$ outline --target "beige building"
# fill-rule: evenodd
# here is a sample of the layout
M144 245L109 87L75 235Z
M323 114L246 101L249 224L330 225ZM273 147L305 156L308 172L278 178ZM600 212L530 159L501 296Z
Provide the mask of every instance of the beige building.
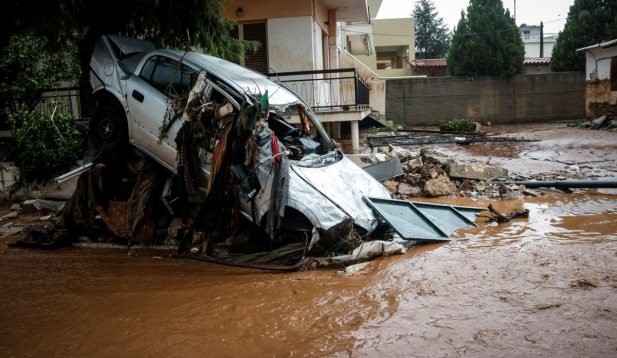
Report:
M411 75L409 56L414 56L413 22L412 18L380 20L374 20L382 0L357 0L232 0L224 4L224 16L238 22L236 36L241 39L256 41L262 44L257 52L245 54L240 64L269 75L273 79L281 81L304 98L313 108L333 138L341 138L342 128L350 128L352 151L359 151L359 121L369 116L381 121L385 121L385 78ZM290 121L300 121L296 114L290 114Z
M226 17L238 22L237 37L241 39L256 41L262 44L257 52L246 54L240 64L269 75L272 79L280 81L303 97L312 107L333 138L341 138L341 125L349 126L351 130L352 151L359 151L359 134L358 123L372 112L369 101L369 87L358 74L353 66L342 67L340 63L341 51L337 44L338 28L344 24L352 22L365 23L369 21L368 9L365 0L233 0L225 3L224 12ZM298 114L289 114L290 122L299 122Z
M411 76L412 74L409 64L415 57L414 22L412 17L405 17L394 19L375 19L383 0L368 0L371 20L369 24L361 24L347 23L344 29L346 37L345 49L381 77L390 77Z
M270 0L266 1L252 0L233 0L225 3L224 13L226 17L239 23L237 36L242 39L256 41L262 44L256 53L248 53L242 64L264 73L273 72L304 71L337 68L336 39L337 21L368 21L368 12L364 0Z

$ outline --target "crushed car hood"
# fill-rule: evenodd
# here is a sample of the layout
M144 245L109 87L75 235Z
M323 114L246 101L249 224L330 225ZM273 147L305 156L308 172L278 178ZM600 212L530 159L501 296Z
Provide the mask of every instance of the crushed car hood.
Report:
M343 159L333 164L320 167L302 167L292 162L291 169L301 180L313 188L312 192L308 193L290 191L290 199L301 200L312 200L308 197L318 192L343 213L352 218L355 224L370 232L374 230L378 222L372 209L364 202L363 197L367 196L383 198L390 198L390 194L386 188L376 181L367 173L362 170L346 156ZM322 212L325 216L319 220L328 222L328 213L323 206ZM339 223L341 218L332 218Z

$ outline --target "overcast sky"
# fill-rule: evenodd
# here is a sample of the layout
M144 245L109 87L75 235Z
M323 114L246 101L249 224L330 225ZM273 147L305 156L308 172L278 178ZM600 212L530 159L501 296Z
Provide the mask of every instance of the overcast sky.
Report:
M539 25L542 20L545 26L544 33L556 33L562 30L570 7L574 2L574 0L502 0L504 7L510 9L511 14L514 15L514 4L516 1L516 21L517 25L524 23L530 25ZM460 18L461 10L466 10L470 0L432 0L440 17L443 17L444 21L450 29L457 25ZM376 18L394 18L403 17L407 14L411 14L415 5L416 0L384 0Z

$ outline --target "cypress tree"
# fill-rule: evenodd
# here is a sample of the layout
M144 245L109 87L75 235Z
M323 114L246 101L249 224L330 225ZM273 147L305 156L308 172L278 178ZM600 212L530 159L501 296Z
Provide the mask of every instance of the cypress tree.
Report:
M439 58L444 57L448 50L450 42L450 34L446 26L443 22L443 18L439 17L431 0L419 0L416 4L412 15L414 19L415 35L416 59Z
M613 0L576 0L570 8L564 29L560 34L554 47L551 62L551 69L554 71L585 71L585 54L582 52L576 52L576 49L617 38L617 1Z
M455 29L451 46L447 57L448 69L449 74L455 76L497 76L506 77L523 72L524 46L518 29L508 10L504 10L502 0L471 0L466 13L462 12L458 25Z

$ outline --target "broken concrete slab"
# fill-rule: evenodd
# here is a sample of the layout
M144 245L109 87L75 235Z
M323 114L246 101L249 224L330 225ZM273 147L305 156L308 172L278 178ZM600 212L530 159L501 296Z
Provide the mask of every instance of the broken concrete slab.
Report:
M398 187L399 183L395 181L389 180L386 181L382 184L387 188L389 192L394 194L395 193L398 191Z
M404 179L406 183L416 186L419 185L419 184L422 179L422 175L417 173L409 173L405 175Z
M425 163L419 170L419 174L425 179L434 179L438 177L440 175L447 174L444 170L441 165L432 163Z
M451 195L456 193L456 187L452 181L445 175L440 175L434 179L428 180L425 184L423 190L428 196L435 197Z
M484 180L488 180L499 177L507 177L508 173L506 169L502 168L473 163L458 163L452 162L448 168L448 175L452 178L461 179Z
M441 165L445 167L449 166L451 162L453 162L452 158L446 155L433 150L427 148L423 148L420 153L425 162L429 162Z
M420 196L422 192L422 189L418 186L405 183L404 182L399 184L398 189L398 193L403 196Z
M423 166L423 162L421 158L422 157L414 157L405 162L405 166L404 169L408 172L412 172L422 167Z
M416 153L411 151L411 150L405 148L389 145L388 155L393 158L399 158L401 162L405 162L412 159L413 158L417 157Z

